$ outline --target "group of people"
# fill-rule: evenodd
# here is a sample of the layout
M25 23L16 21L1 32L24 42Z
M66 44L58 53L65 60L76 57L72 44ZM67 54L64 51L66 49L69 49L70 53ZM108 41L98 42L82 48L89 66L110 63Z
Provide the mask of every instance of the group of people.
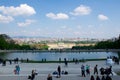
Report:
M109 62L110 65L115 64L119 65L119 58L115 56L109 56L111 57L107 57L106 63L108 64Z
M119 64L119 58L115 56L113 56L112 59L115 63L116 64L120 65Z
M97 74L96 78L92 75L91 74L90 80L111 80L113 79L109 76L107 76L109 75L105 76L104 75L100 78Z
M101 67L100 70L99 70L98 69L98 65L95 65L94 69L93 67L94 73L93 72L94 76L96 74L97 75L95 79L93 75L92 75L90 79L90 80L108 80L112 80L110 76L108 75L112 74L113 76L112 70L112 66L111 66L108 68L109 67L105 68ZM81 73L82 77L86 77L86 75L90 75L90 70L91 72L90 68L90 65L84 65L86 66L82 65L81 66ZM18 61L20 59L16 58L14 61L16 62L14 63L17 63L17 65L16 65L14 70L14 74L19 74L20 72L20 66L18 65ZM28 78L31 80L34 80L35 76L37 75L35 70L32 70L31 74ZM58 65L57 70L57 78L60 78L62 73L60 65ZM66 66L68 66L68 62L66 58L64 58L65 67ZM52 78L51 74L48 74L47 80L52 80ZM100 78L98 75L98 71L99 71L101 72L99 73L103 76L102 77L101 79ZM76 62L78 62L77 59ZM107 76L104 75L105 73L106 75Z
M100 72L102 76L101 79L98 75L98 70L99 72L98 67L98 65L95 65L94 70L93 68L94 72L93 74L97 77L96 78L92 75L91 74L90 80L112 80L112 78L108 75L112 74L113 76L112 70L112 66L111 66L108 68L104 69L103 66L101 69L100 67ZM90 65L85 65L87 66L81 65L81 73L82 77L86 77L86 75L90 75ZM57 69L57 73L58 71L57 76L58 74L57 78L60 78L61 76L61 69L60 64ZM47 80L52 80L52 77L49 73ZM104 75L105 74L107 75Z
M38 72L36 70L32 70L31 75L28 76L28 79L33 80L34 80L36 75L38 75Z
M31 75L28 75L28 79L33 80L35 79L36 75L38 75L38 72L36 70L32 70ZM48 80L52 80L52 78L51 74L48 74L47 79Z
M85 75L85 71L87 75L90 75L90 66L88 65L86 65L86 67L83 65L81 65L81 71L82 77L83 77L87 76Z
M96 80L113 80L112 79L109 75L112 74L113 76L112 70L112 66L109 66L111 67L104 69L102 66L100 69L100 73L102 76L102 78L100 79L100 77L98 75L98 66L97 64L94 68L94 74L97 74ZM94 76L92 75L91 74L91 79L89 80L95 80ZM103 75L106 74L106 77Z
M109 74L113 75L112 70L112 66L108 67L110 68L107 67L106 69L102 67L101 66L100 71L101 75L107 74L105 75L111 75Z
M20 66L18 65L16 65L14 70L14 74L15 74L19 75L20 71Z
M11 66L12 62L13 61L14 61L15 64L18 64L19 59L17 58L16 58L12 60L9 60L0 58L0 64L2 64L2 66L6 66L7 60Z
M112 74L113 76L112 70L112 66L109 66L111 67L104 69L102 66L98 71L98 65L95 65L94 70L93 68L94 72L92 76L91 74L90 80L112 80L112 78L108 75ZM86 75L90 75L90 65L85 65L87 66L81 65L81 73L82 77L86 77ZM31 75L28 76L28 79L33 80L34 80L36 75L38 74L36 70L32 70ZM61 67L62 66L58 65L57 69L58 75L57 73L57 78L60 78L62 73L61 74L62 70L61 72ZM18 65L16 65L15 68L15 74L19 74L20 70L20 66ZM47 80L53 80L52 77L52 76L53 75L49 74L48 73ZM100 74L103 76L101 77L98 76L98 72L100 69ZM105 76L105 74L106 74L106 75Z
M112 66L105 68L101 67L98 71L98 65L95 65L93 69L94 71L93 75L91 75L90 80L111 80L113 79L109 76L110 74L113 75L112 70ZM90 73L91 69L90 71L90 65L84 65L86 66L82 65L81 66L81 73L82 77L86 77L86 75L90 75L91 71ZM17 64L15 67L14 72L14 74L18 74L19 76L20 72L20 65L19 67L18 63L19 59L17 58L15 58L14 61L15 64ZM27 77L31 80L34 80L36 75L37 75L36 71L34 70L32 70L31 75ZM60 64L59 66L58 64L57 70L58 74L57 72L57 77L60 78L62 73L61 68ZM66 58L64 58L64 62L65 66L68 66L68 62ZM47 80L52 80L52 78L51 74L48 74ZM100 74L102 75L101 79L98 75L98 73L100 70ZM115 57L111 58L115 61L117 61L117 58ZM5 66L6 62L4 62L4 61L0 59L1 63L2 61ZM77 58L75 61L76 65L78 62ZM11 65L11 61L9 61L10 63ZM28 58L27 61L29 61ZM97 76L94 76L95 75Z
M93 75L91 75L91 77L90 80L112 80L112 78L109 76L110 74L113 75L113 73L112 73L112 66L109 67L110 67L105 69L102 67L102 68L100 68L100 73L102 75L102 78L100 79L100 77L98 76L98 72L99 70L98 70L98 65L95 65L95 66L93 70L94 70L94 73L92 74L97 75L95 79ZM88 75L90 75L90 66L89 65L84 66L84 65L81 65L81 75L82 75L82 77L86 77L86 74ZM106 74L106 78L104 74ZM85 74L85 73L87 73Z
M102 78L100 79L100 77L98 75L98 66L97 64L94 68L94 74L97 74L96 80L113 80L112 79L109 75L112 74L113 76L112 70L112 66L109 66L111 67L104 69L102 66L100 69L100 73L102 76ZM93 77L93 75L92 75L90 80L95 80ZM104 74L106 74L106 79L104 75Z
M98 70L99 72L98 68L98 65L95 65L94 69L94 73L93 74L95 75L91 75L90 80L112 80L112 78L108 75L112 74L113 76L112 70L112 66L109 66L111 67L104 69L102 66L100 69L100 74L102 75L101 79L98 75ZM90 75L90 65L85 65L87 66L81 65L81 73L82 77L86 77L86 75ZM31 75L28 76L28 79L33 80L34 80L36 75L38 74L36 70L32 70ZM58 64L57 70L58 74L57 72L57 78L60 78L62 73L61 68L60 64L59 66ZM21 66L17 65L16 64L14 72L15 74L19 74L20 72L20 67ZM52 78L51 74L48 74L47 80L52 80ZM105 76L105 74L106 74L106 75Z

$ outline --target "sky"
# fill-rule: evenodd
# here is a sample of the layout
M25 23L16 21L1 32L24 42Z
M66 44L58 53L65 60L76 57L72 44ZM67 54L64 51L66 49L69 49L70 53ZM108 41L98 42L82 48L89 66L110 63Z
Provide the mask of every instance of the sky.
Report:
M106 38L106 39L109 38L118 37L120 33L120 7L120 0L0 0L0 34L6 34L10 36L37 36L59 38Z

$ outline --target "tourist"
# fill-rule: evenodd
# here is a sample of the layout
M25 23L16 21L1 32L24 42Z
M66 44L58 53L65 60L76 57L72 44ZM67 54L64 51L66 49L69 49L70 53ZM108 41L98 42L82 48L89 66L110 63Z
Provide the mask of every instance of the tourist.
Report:
M107 75L106 78L106 80L112 80L112 78L111 77Z
M100 74L103 75L105 74L105 70L102 66L100 69Z
M9 64L11 65L12 64L12 60L9 60Z
M85 66L83 64L81 67L81 71L82 77L85 77Z
M97 64L94 68L94 74L97 74L98 76L98 70L97 66L98 66Z
M112 74L113 76L112 70L112 66L110 66L109 70L108 68L109 74L109 75Z
M19 58L15 58L14 61L15 64L18 64Z
M6 66L6 60L3 60L2 65L2 66Z
M75 64L78 64L79 63L78 59L75 59Z
M29 59L27 57L27 62L29 62Z
M19 59L19 58L16 58L16 62L18 65Z
M21 63L23 63L23 58L21 58Z
M116 58L116 62L119 66L119 58Z
M20 66L18 65L15 66L16 70L16 74L19 74L20 70Z
M33 80L35 79L35 75L37 75L36 70L32 70L31 75L28 75L28 79Z
M66 58L64 58L64 62L66 67L68 66L68 63Z
M61 58L59 58L59 63L61 63Z
M48 74L47 80L52 80L52 78L51 74Z
M91 75L90 80L95 80L93 75Z
M31 76L31 80L34 80L36 74L34 69L33 71L32 69Z
M57 69L58 73L58 78L62 77L61 76L61 69L60 64Z
M4 60L0 58L0 65L3 61Z
M14 70L14 74L16 74L16 67Z
M101 79L102 80L106 80L104 74Z
M90 75L90 66L88 65L86 65L86 74L89 75Z
M106 67L105 72L106 75L109 75L110 72L108 67Z
M96 80L100 80L100 78L97 74Z

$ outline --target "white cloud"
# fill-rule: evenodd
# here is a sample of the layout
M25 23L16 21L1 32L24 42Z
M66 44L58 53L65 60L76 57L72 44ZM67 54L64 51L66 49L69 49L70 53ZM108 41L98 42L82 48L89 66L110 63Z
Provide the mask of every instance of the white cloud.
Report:
M52 19L68 19L70 17L66 14L62 13L55 14L53 13L50 13L46 14L46 16Z
M4 16L0 14L0 22L3 23L8 23L14 20L13 17L9 16Z
M27 26L33 23L34 22L36 21L34 20L30 20L28 19L24 22L18 23L17 22L18 26L23 27Z
M99 20L103 21L108 20L108 17L102 14L99 14L98 17Z
M80 7L75 8L73 12L71 12L71 14L76 16L79 15L87 15L91 13L91 8L87 6L83 5L78 6Z
M21 5L17 7L11 6L10 7L0 6L0 12L2 12L2 13L7 15L16 16L23 15L24 16L25 15L29 16L35 14L36 13L33 7L30 6L26 4L21 4Z

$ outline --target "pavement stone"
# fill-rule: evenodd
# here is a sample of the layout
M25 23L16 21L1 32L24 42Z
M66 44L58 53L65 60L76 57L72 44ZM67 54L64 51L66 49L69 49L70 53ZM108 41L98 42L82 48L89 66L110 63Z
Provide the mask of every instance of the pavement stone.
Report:
M68 75L62 75L61 78L56 78L56 75L51 75L53 76L53 80L90 80L90 75L89 75L85 77L81 77L81 70L80 68L82 64L84 65L88 65L86 64L90 65L91 76L93 73L93 69L96 64L98 64L98 66L99 70L102 66L103 67L105 68L110 66L106 65L105 61L87 61L89 62L82 63L82 62L78 64L73 63L69 63L68 66L69 67L65 67L64 63L20 63L19 61L19 65L21 69L21 70L19 75L15 75L13 71L15 68L15 67L17 64L8 65L10 64L8 62L6 66L4 66L0 65L0 80L28 80L27 77L28 79L28 75L30 75L32 70L35 69L37 70L38 74L35 79L36 80L47 80L47 76L50 72L52 74L53 72L57 70L58 65L60 65L62 70L64 70L68 71ZM120 78L120 76L119 76L114 73L114 75L110 77L112 77L112 80L119 80ZM113 65L113 71L116 70L120 70L120 65ZM101 76L100 73L99 76Z

